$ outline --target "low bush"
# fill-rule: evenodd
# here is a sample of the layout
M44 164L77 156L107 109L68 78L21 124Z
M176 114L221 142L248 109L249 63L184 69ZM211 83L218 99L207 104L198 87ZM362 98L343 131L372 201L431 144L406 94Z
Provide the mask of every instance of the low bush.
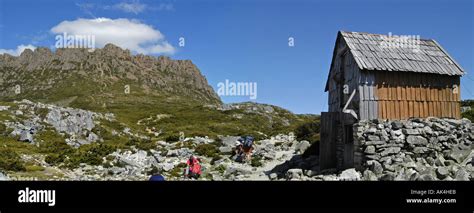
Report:
M179 135L170 135L166 137L165 140L167 142L174 142L179 141Z
M463 113L462 112L462 117L465 118L469 119L471 122L474 122L474 110L471 110L467 111Z
M219 155L219 150L216 145L212 144L200 144L195 148L195 152L199 155L208 157L213 158Z
M320 124L319 120L314 120L301 124L295 130L295 135L297 140L301 141L302 140L306 140L310 142L311 143L318 141L320 136Z
M252 156L251 162L251 166L255 167L259 167L263 165L261 159L261 157L259 156L254 156L253 158Z
M26 164L25 169L27 172L44 171L45 169L45 168L41 166L37 165L27 165Z
M76 150L76 152L71 155L68 163L68 167L76 167L81 163L85 163L89 165L102 165L103 159L105 157L114 151L116 149L112 146L107 144L97 143L92 143L90 144L82 145L81 147Z
M2 147L1 149L0 147L0 170L9 171L25 171L25 167L19 155L11 149Z

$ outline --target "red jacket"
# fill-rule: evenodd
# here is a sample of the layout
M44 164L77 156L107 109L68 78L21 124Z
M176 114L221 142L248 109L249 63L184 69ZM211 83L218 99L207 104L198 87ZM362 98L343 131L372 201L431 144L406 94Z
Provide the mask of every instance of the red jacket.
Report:
M193 158L192 162L191 163L189 159L186 163L189 167L189 171L192 173L193 173L201 175L201 165L200 165L198 160L197 158Z

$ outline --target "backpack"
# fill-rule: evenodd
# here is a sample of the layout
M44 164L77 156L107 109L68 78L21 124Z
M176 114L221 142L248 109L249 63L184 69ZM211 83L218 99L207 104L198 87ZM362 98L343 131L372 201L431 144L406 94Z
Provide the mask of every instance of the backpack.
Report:
M244 139L243 146L247 148L252 147L254 140L255 139L251 136L248 136L244 137Z

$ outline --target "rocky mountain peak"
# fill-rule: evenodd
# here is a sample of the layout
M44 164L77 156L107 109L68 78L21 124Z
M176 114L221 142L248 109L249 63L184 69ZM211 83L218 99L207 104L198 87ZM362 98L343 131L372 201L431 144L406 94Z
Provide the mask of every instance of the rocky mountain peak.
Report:
M189 60L174 60L167 56L132 55L130 50L123 49L113 44L108 44L103 47L94 50L83 48L59 48L54 52L47 48L41 46L35 50L26 49L21 55L17 57L6 54L0 55L0 78L9 80L0 82L0 96L12 95L8 88L20 83L26 91L42 92L43 89L54 90L59 83L66 84L70 77L78 75L86 81L90 81L98 85L102 85L110 83L128 82L128 84L135 84L139 88L143 88L148 92L165 93L174 95L194 97L198 100L211 103L220 103L220 99L196 66ZM34 99L35 97L22 97ZM44 81L36 80L40 78ZM95 76L98 78L89 78Z

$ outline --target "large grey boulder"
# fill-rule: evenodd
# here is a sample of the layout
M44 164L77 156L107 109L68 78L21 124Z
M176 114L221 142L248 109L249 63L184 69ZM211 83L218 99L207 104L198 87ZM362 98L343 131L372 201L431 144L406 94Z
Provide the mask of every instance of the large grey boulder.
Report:
M367 181L376 181L378 180L376 175L370 170L365 170L363 173L363 175L362 180Z
M339 177L339 180L350 181L356 181L361 179L361 174L358 172L353 168L349 169L343 170Z
M170 163L163 163L162 165L162 169L167 172L172 170L175 166L174 164Z
M98 140L99 140L99 138L94 132L90 132L87 138L88 141L90 142L94 142Z
M469 181L470 179L469 180L470 175L465 169L461 168L457 170L455 174L455 180L464 181Z
M380 141L380 137L375 135L370 135L366 137L368 138L367 139L370 141Z
M399 121L393 121L391 124L392 129L397 130L403 128L403 123Z
M237 141L240 137L238 136L225 136L227 137L222 137L221 140L222 141L222 145L232 147L234 147Z
M438 167L436 170L437 177L440 179L445 179L449 174L450 173L449 170L444 167Z
M409 135L411 136L408 136L406 140L407 140L407 143L414 145L424 145L428 144L428 140L425 138L421 136L415 136Z
M231 153L233 149L232 147L226 146L222 146L218 148L221 153Z
M21 131L20 138L19 140L24 142L28 142L32 143L34 142L33 135L30 131L26 130L22 130L24 131Z
M432 181L437 179L431 174L421 174L417 179L417 180L424 181Z
M71 135L76 134L74 135L79 135L85 130L91 131L95 125L93 119L94 113L89 111L77 109L65 108L51 108L46 117L46 122L50 124L59 132L64 132Z
M295 150L296 152L301 154L305 152L311 145L308 141L304 140L302 141L301 141L295 146Z
M419 135L420 133L418 129L403 129L403 134L410 135Z
M286 174L286 178L289 179L294 179L292 180L299 179L303 176L303 172L302 169L289 169Z
M461 150L455 147L456 148L451 149L451 151L449 152L447 157L461 164L471 153L471 151L469 150Z
M378 161L374 160L371 160L367 161L367 163L371 171L372 171L376 174L378 174L376 175L382 174L383 170L383 167L382 166Z
M393 154L396 154L400 152L401 148L399 147L387 147L389 148L385 148L381 153L381 156L385 156Z

